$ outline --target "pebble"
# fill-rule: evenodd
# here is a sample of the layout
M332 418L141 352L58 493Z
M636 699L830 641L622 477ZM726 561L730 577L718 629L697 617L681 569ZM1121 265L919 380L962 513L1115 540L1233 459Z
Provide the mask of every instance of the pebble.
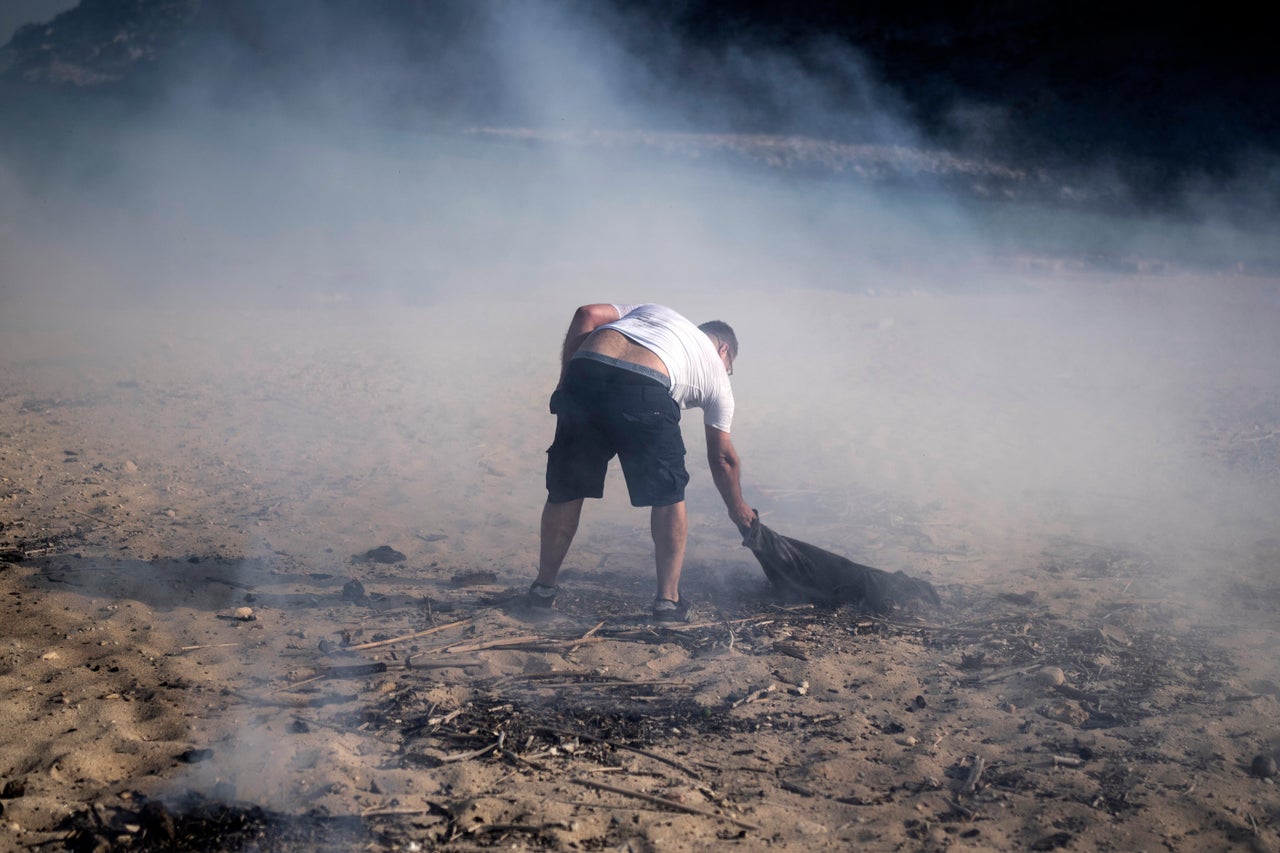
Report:
M60 656L57 651L48 651L41 656L41 661L49 661L58 659Z
M1272 755L1259 754L1253 758L1251 765L1251 772L1259 778L1268 779L1276 776L1278 771L1276 759Z
M234 618L243 621L251 621L255 619L254 610L250 607L239 607L234 610L233 614Z
M1036 680L1043 685L1051 687L1065 684L1065 673L1061 668L1053 666L1048 666L1041 669L1036 676Z
M1090 719L1090 714L1072 702L1055 702L1040 708L1039 713L1043 716L1054 721L1079 726Z
M895 740L900 745L908 747L913 747L919 742L914 736L906 736Z
M1103 642L1118 646L1127 646L1131 645L1131 641L1126 632L1116 626L1110 625L1104 625L1099 628L1097 633Z
M387 564L401 562L407 559L405 554L395 549L388 545L383 545L366 552L361 559Z

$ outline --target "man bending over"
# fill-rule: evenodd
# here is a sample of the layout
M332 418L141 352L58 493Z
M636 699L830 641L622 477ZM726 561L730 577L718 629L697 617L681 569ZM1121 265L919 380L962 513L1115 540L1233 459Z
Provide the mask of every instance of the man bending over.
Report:
M546 478L548 498L542 514L539 572L525 600L532 607L551 608L557 591L556 578L577 530L584 498L602 498L608 460L618 455L633 507L651 507L651 533L654 540L657 584L652 616L663 622L687 621L689 604L680 597L679 584L688 533L684 491L689 478L684 463L685 449L679 424L681 408L703 408L708 459L713 479L728 509L729 518L741 529L749 527L755 515L740 490L740 462L729 436L734 403L729 380L738 349L737 338L729 325L717 320L696 326L672 309L659 305L593 304L577 308L564 342L560 381L551 399L551 411L558 416L555 437L549 450Z

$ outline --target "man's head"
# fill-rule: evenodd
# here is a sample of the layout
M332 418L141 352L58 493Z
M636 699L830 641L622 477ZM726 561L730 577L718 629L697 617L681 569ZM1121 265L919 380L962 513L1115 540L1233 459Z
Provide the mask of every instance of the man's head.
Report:
M733 371L733 363L738 353L738 341L732 327L723 321L713 320L701 324L697 327L711 338L730 376Z

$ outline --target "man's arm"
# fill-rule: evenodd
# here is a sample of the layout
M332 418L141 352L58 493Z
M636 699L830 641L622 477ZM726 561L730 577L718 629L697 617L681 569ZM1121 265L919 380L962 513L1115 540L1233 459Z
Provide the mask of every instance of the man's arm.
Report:
M562 360L559 387L563 382L571 358L591 333L601 326L619 319L618 311L612 304L604 303L579 306L576 310L566 335L562 350Z
M705 426L708 461L714 482L726 505L730 519L742 530L749 528L755 516L754 510L745 502L741 494L740 477L741 464L728 433L713 427Z

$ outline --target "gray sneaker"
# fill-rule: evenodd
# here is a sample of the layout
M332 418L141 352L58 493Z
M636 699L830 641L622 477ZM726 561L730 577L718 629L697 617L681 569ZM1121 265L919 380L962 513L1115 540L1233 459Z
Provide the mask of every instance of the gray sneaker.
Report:
M552 608L558 591L558 587L550 587L534 582L525 596L525 602L530 608L548 610Z
M683 623L688 621L689 611L689 603L681 598L679 601L672 601L668 599L658 598L653 601L652 616L657 622L676 623Z

